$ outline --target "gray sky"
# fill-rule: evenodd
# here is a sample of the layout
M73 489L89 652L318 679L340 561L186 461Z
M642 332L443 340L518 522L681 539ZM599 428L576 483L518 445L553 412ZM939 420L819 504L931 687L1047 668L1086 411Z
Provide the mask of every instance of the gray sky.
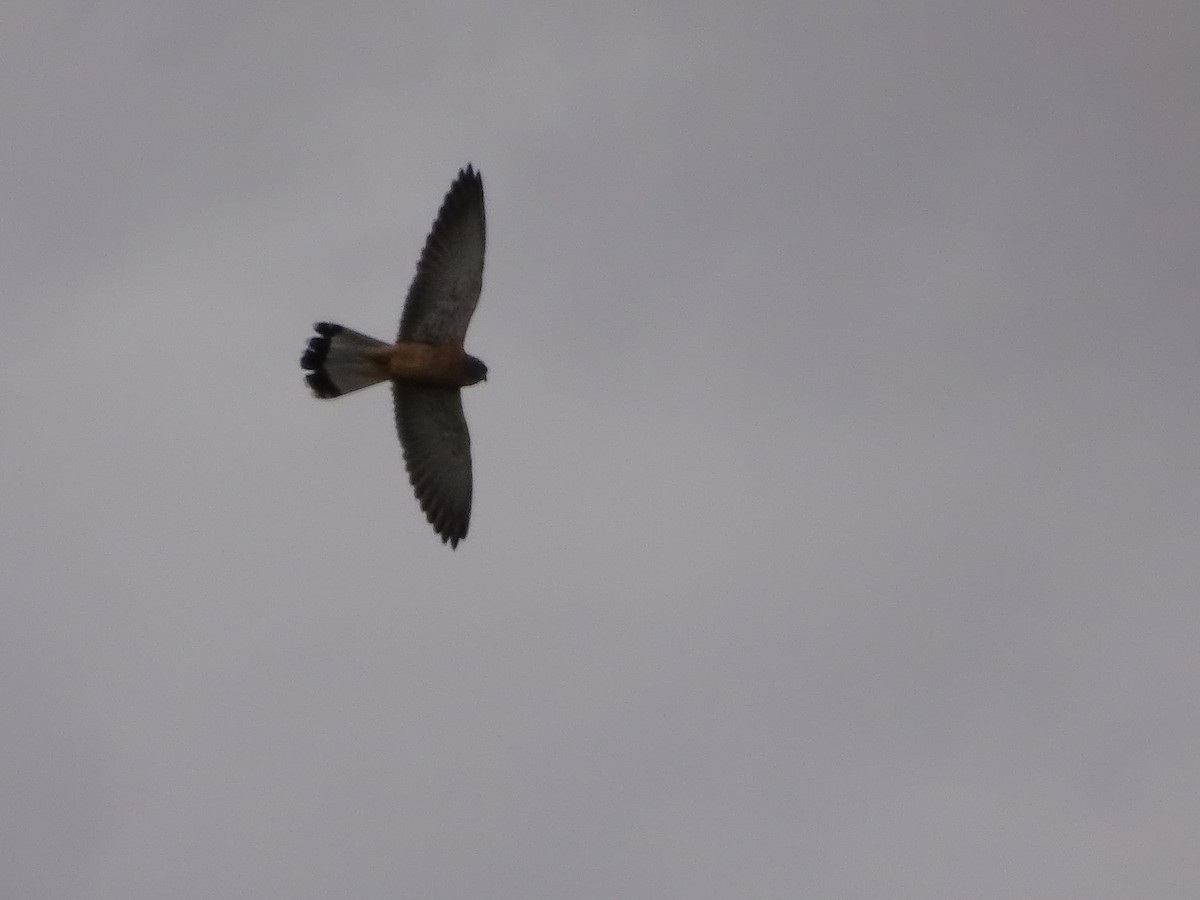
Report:
M611 3L145 3L10 2L3 17L0 278L4 295L0 459L0 896L18 898L797 898L1192 898L1200 894L1200 611L1200 264L1200 7L1190 2ZM477 479L470 538L453 554L439 543L411 497L384 388L325 404L308 396L297 359L317 318L391 337L422 241L455 171L470 160L484 171L490 231L484 291L467 346L491 366L490 382L466 391Z

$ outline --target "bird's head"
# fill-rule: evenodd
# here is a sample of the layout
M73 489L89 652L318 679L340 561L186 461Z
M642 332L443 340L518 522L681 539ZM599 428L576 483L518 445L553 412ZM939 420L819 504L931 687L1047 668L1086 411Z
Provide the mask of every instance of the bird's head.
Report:
M479 359L468 355L466 358L465 370L468 378L467 385L473 384L487 380L488 369L485 363Z

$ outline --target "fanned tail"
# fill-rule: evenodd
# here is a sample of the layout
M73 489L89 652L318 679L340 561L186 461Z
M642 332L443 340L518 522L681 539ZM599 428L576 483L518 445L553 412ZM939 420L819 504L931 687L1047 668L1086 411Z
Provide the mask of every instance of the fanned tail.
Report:
M367 355L367 351L386 347L386 343L335 323L321 322L313 325L317 334L312 338L301 360L301 367L309 372L305 380L318 398L331 399L387 380L387 376Z

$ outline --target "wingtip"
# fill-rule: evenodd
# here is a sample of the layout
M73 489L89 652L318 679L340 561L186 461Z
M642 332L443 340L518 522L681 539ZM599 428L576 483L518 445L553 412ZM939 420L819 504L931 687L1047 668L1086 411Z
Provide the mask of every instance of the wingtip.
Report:
M457 549L458 543L466 538L469 525L469 520L465 523L462 522L447 524L445 532L443 534L443 542L449 544L452 549ZM453 530L455 525L460 526L457 531Z
M472 181L477 185L482 187L482 173L469 162L466 166L460 169L456 180L461 181Z
M467 527L460 522L456 522L452 518L439 514L432 514L427 513L427 518L441 539L443 544L448 544L452 550L457 548L458 544L465 539L467 532Z

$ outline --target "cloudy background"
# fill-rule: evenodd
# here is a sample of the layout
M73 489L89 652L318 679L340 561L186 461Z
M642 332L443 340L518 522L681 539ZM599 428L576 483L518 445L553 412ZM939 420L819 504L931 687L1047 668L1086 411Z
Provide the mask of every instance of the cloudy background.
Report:
M1200 264L1200 8L1191 2L495 3L14 2L3 12L0 276L4 309L0 381L0 896L15 898L797 898L1194 898L1200 890ZM390 337L425 234L456 170L470 160L484 171L490 230L484 293L467 344L492 370L464 399L475 448L476 498L470 538L452 553L424 522L405 479L385 389L322 404L308 395L297 362L314 320L328 318Z

